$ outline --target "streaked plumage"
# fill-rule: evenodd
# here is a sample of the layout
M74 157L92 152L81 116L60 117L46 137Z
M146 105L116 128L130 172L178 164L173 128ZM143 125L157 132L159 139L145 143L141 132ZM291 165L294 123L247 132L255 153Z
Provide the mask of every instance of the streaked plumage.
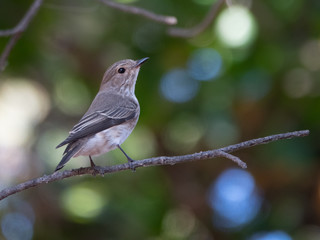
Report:
M124 153L120 146L130 134L136 125L140 112L140 107L137 99L134 93L135 85L141 64L145 62L148 58L135 61L131 60L123 60L116 63L109 67L104 76L98 93L88 110L78 123L71 130L68 137L56 147L58 148L64 145L68 144L64 152L64 156L56 169L56 171L62 168L72 157L83 156L89 156L91 161L91 156L97 156L119 147L130 161L132 160Z

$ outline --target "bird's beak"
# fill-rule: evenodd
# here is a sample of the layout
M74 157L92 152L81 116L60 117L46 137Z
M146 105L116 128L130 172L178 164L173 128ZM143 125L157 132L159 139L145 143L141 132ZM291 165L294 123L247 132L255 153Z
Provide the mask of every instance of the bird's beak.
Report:
M149 57L147 57L136 61L136 64L133 66L137 68L139 67L149 59Z

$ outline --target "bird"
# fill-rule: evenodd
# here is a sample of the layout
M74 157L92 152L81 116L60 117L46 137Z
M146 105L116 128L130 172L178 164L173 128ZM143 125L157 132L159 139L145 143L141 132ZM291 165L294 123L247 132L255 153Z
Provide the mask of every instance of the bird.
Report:
M81 156L88 156L90 161L91 167L96 167L91 157L101 155L117 148L124 154L131 168L133 161L120 146L127 138L136 126L140 113L140 106L135 94L135 86L141 65L150 58L146 57L138 60L127 59L116 62L107 69L104 75L98 92L89 108L80 120L72 129L69 133L69 136L56 147L57 148L67 145L64 151L62 159L57 166L55 171L61 170L71 158Z

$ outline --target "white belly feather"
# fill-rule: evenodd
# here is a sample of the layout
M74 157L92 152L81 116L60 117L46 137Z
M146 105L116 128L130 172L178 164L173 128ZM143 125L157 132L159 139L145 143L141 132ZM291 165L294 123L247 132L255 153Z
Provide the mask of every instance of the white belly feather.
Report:
M74 157L81 156L97 156L105 153L117 148L117 146L122 144L127 138L131 133L134 127L131 122L127 124L122 124L108 129L98 133L89 138L88 140L80 150L77 154L74 155Z

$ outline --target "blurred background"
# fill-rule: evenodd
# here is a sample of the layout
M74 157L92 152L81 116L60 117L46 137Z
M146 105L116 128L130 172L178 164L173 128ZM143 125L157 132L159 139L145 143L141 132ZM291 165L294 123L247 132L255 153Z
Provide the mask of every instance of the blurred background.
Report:
M114 239L183 240L235 239L246 240L320 240L320 164L319 160L320 104L320 0L286 0L229 0L223 6L214 22L202 34L189 39L172 37L167 34L168 26L110 8L97 1L85 0L45 0L39 11L9 56L8 65L0 76L0 189L52 172L61 158L63 150L54 147L67 137L69 131L85 112L97 92L104 72L108 66L121 59L151 57L141 69L136 87L136 94L141 106L141 115L137 127L122 146L133 159L140 159L163 155L181 155L225 146L254 138L290 131L310 129L311 133L308 137L281 141L240 151L234 153L249 165L245 171L229 160L222 158L178 165L140 168L135 172L128 171L110 174L103 177L82 176L43 185L17 194L0 201L0 239ZM160 14L177 16L179 27L193 27L204 18L215 0L117 0L122 3L142 7ZM11 29L19 22L33 1L29 0L1 0L0 5L0 29ZM125 163L126 159L118 149L95 159L96 164L104 166ZM88 158L71 159L65 169L89 166ZM9 40L3 36L0 40L1 52Z

